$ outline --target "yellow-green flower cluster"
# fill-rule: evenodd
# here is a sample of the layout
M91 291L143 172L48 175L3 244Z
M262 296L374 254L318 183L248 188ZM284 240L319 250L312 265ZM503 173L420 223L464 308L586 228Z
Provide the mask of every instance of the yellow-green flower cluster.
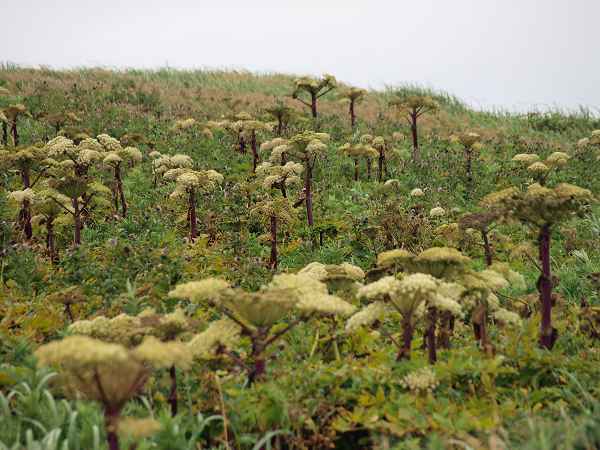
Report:
M108 342L117 343L128 347L139 344L149 331L143 327L139 318L125 314L121 314L112 319L109 319L103 316L99 316L92 320L78 320L69 326L69 331L76 335L84 335Z
M511 161L518 162L522 162L526 165L529 166L540 159L538 155L536 154L518 154L513 157Z
M450 143L458 143L466 148L479 149L483 148L481 136L478 134L473 132L469 132L471 133L460 135L454 135L450 136Z
M216 301L218 302L234 294L230 284L223 280L213 278L209 278L198 281L193 281L178 285L167 294L172 298L187 298L193 301L205 299L211 301Z
M150 363L156 368L169 368L175 365L185 370L190 368L190 364L191 356L187 350L186 346L180 341L172 341L162 342L154 336L146 336L141 344L132 348L129 352L132 357L140 362L145 361Z
M57 364L90 366L96 364L125 363L131 358L126 348L122 345L104 342L87 336L82 336L74 335L59 341L54 341L39 347L33 352L38 361L38 367L42 367Z
M532 184L524 193L513 187L487 196L481 201L485 204L500 203L506 208L505 217L510 220L523 223L529 223L538 227L546 226L550 224L559 223L576 215L583 216L583 204L595 201L589 190L579 188L568 184L562 183L554 189L545 188L537 184Z
M398 108L398 116L401 117L413 112L410 110L416 109L432 113L436 113L441 110L441 106L429 97L410 97L402 99L397 96L388 103L390 107Z
M418 256L412 253L402 250L397 249L386 252L382 252L378 257L378 265L399 265L413 272L418 272L428 274L439 279L447 278L459 272L464 266L470 262L470 258L463 253L453 248L445 247L434 247L421 252Z
M241 327L231 320L218 320L212 322L203 332L196 335L187 343L187 347L193 357L199 359L211 359L216 357L215 352L221 345L226 348L230 347L240 339Z

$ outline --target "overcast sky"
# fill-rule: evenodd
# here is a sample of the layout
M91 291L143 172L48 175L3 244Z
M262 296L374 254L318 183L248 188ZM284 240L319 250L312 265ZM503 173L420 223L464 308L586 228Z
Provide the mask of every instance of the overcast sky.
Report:
M597 116L600 105L600 25L600 0L421 0L347 1L307 0L291 2L283 0L180 0L176 2L165 0L21 0L1 3L3 38L0 50L0 61L31 67L46 65L55 69L100 66L119 69L131 67L151 69L163 67L186 68L244 69L253 72L276 72L300 75L320 75L327 73L352 86L377 89L406 82L418 84L449 92L476 107L526 110L536 105L540 110L557 107L579 109L579 105L587 105Z

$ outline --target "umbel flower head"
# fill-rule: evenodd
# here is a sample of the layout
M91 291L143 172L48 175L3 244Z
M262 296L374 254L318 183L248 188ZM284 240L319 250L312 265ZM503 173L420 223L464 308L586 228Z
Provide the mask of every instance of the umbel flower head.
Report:
M384 277L359 289L357 293L357 298L379 299L388 302L396 308L402 315L406 319L412 320L413 317L420 315L424 312L425 306L437 308L441 310L447 310L456 315L461 314L461 307L459 303L448 295L455 296L454 292L444 283L428 274L416 273L400 279L393 277ZM374 320L386 310L378 306L370 309L366 308L352 317L352 327L366 324L366 319L370 318Z
M467 134L457 135L453 135L449 138L451 143L458 143L466 148L479 149L483 148L482 140L480 135L476 133L471 132Z
M120 413L127 402L138 393L154 371L158 368L169 368L176 365L184 369L189 368L191 356L184 344L179 341L163 343L153 337L146 338L142 344L129 350L120 344L107 343L87 336L74 335L59 341L54 341L39 347L33 352L38 361L38 367L60 364L64 375L69 378L68 386L101 403L105 413L104 421L106 426L108 440L114 439L119 430Z
M406 389L414 391L418 394L422 391L432 392L439 385L436 374L432 368L428 367L424 367L414 371L410 371L401 379L400 384Z
M283 166L275 165L269 162L265 162L258 166L256 170L257 175L263 179L263 189L268 190L274 187L286 187L295 184L300 184L301 180L299 176L304 169L302 164L289 161Z
M389 106L398 109L398 116L403 117L409 114L410 110L416 109L417 110L425 110L433 112L431 113L436 113L441 110L441 106L429 97L414 97L402 98L396 97L389 102Z
M538 184L533 184L525 191L520 191L514 187L490 194L481 201L485 204L501 204L505 209L504 216L510 221L528 223L540 228L564 221L575 216L584 216L584 205L595 201L590 191L566 183L562 183L554 189L543 188Z
M361 287L365 277L364 271L359 267L346 263L339 265L326 265L316 262L308 264L296 274L307 276L321 281L327 285L328 289L332 292L349 289L357 289Z
M304 131L304 132L296 135L286 142L285 143L274 148L268 161L276 165L281 159L282 154L289 154L296 157L301 160L305 160L316 154L322 154L326 153L328 149L325 143L330 141L331 139L329 135L325 133L318 133L311 131Z
M217 305L229 307L241 316L250 324L258 328L270 327L293 308L309 315L315 313L348 314L354 311L354 306L336 297L329 295L326 285L312 278L300 275L286 274L274 275L272 282L267 285L261 287L260 292L251 293L230 289L219 280L205 280L178 285L168 296L174 297L207 298L217 303Z
M213 322L201 333L197 334L186 344L193 357L197 359L219 359L220 357L216 352L221 347L229 348L240 339L241 327L231 320L218 320Z
M567 160L570 158L569 155L563 152L553 152L546 160L540 161L539 155L533 154L518 154L513 157L511 161L522 162L527 168L527 169L537 175L543 187L546 177L549 172L567 164Z
M469 263L471 259L463 253L455 249L447 247L434 247L420 253L418 256L410 252L398 249L380 253L378 257L377 265L399 265L413 272L425 273L439 279L448 278L461 271L464 266Z

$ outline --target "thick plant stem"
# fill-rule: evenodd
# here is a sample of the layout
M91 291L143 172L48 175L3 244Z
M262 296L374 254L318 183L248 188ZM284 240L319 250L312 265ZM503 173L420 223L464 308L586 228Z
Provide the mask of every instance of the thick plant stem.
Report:
M472 173L471 169L472 163L472 150L469 146L465 148L466 152L466 171L467 183L471 183L472 181Z
M418 119L417 111L414 107L412 113L410 113L411 121L411 128L413 140L413 153L417 153L419 149L417 133L417 117Z
M198 233L196 221L195 196L195 190L190 190L189 205L190 228L190 237L193 239L197 237Z
M29 199L24 199L23 204L22 210L24 222L24 227L23 227L26 238L28 241L32 239L31 212L30 214L30 203ZM31 183L30 179L29 170L27 169L22 176L24 187L26 189L31 187Z
M350 108L351 122L351 126L354 127L356 123L355 119L354 102L355 101L350 101Z
M552 337L554 330L552 324L552 293L551 273L550 260L550 237L551 231L550 226L546 225L540 229L538 240L539 250L539 256L542 268L541 299L541 327L540 348L551 350L553 345L553 341Z
M341 361L337 340L335 336L337 327L338 319L338 314L335 314L334 319L332 326L332 330L331 334L332 344L334 352L335 360L337 361Z
M311 351L309 355L309 359L312 359L314 356L316 352L318 345L320 336L319 331L319 329L317 329L315 337L315 341L311 349Z
M271 216L271 252L269 262L269 267L274 270L278 269L277 268L277 220L276 216Z
M398 354L397 361L404 359L411 360L411 347L413 336L414 327L412 323L411 316L403 318L401 323L403 330L403 346L400 350Z
M118 434L117 434L120 417L119 411L105 411L104 417L104 421L107 434L106 437L108 444L110 450L120 450L119 441Z
M367 163L367 171L368 179L370 182L371 178L371 173L372 175L371 168L371 159L369 158L366 159Z
M82 225L78 199L73 199L74 217L75 226L74 237L74 243L80 246L81 242L81 231Z
M115 168L115 176L117 183L119 193L122 207L122 214L123 218L126 218L127 214L127 207L125 199L124 190L121 175L120 167L118 164Z
M49 218L46 223L48 242L48 246L50 254L51 261L55 264L59 262L59 256L56 251L55 242L55 235L54 230L53 219Z
M15 148L19 146L19 136L17 130L17 119L15 116L14 122L13 120L11 130L13 134L14 146Z
M251 143L253 155L253 174L254 172L255 174L258 163L258 158L259 160L257 148L256 134L253 130L251 138Z
M354 162L354 181L358 181L359 174L358 159L355 159Z
M433 307L428 308L427 319L424 338L426 339L428 350L428 358L430 364L436 364L437 358L435 332L437 320L437 309Z
M317 118L317 107L316 100L317 102L317 97L316 93L312 93L311 91L311 108L312 116L313 118Z
M493 263L492 255L493 257L492 249L489 243L489 240L488 235L486 230L482 230L481 232L483 240L484 240L484 246L486 262L487 267L490 267Z
M265 354L267 342L266 339L270 327L266 328L259 328L251 334L252 346L252 353L255 363L254 369L249 377L249 384L262 381L266 375L266 361Z
M178 399L179 397L177 387L177 383L176 370L175 366L171 366L169 370L170 376L172 381L172 385L168 399L171 406L171 410L172 418L176 416L178 412Z
M381 184L382 180L383 173L384 153L384 149L380 149L379 151L378 166L378 180Z
M314 227L313 208L312 209L311 191L312 169L310 158L306 163L307 165L305 188L306 204L308 223L310 227ZM317 239L316 234L313 233L311 239L314 250L318 248L318 243Z

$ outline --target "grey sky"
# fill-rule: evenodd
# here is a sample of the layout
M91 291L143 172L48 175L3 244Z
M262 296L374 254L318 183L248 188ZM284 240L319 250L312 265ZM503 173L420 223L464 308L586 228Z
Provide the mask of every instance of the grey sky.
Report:
M19 0L2 4L4 44L0 47L0 61L35 67L46 65L56 69L98 65L120 69L130 67L151 69L161 67L237 69L252 71L318 75L328 73L355 87L374 88L406 82L413 82L449 92L475 106L526 110L536 104L540 110L555 106L577 109L579 104L588 105L597 115L600 107L600 57L596 48L600 40L600 2L593 0L479 0L346 1L308 0L292 2L282 0L160 1L105 0L92 2L87 0Z

